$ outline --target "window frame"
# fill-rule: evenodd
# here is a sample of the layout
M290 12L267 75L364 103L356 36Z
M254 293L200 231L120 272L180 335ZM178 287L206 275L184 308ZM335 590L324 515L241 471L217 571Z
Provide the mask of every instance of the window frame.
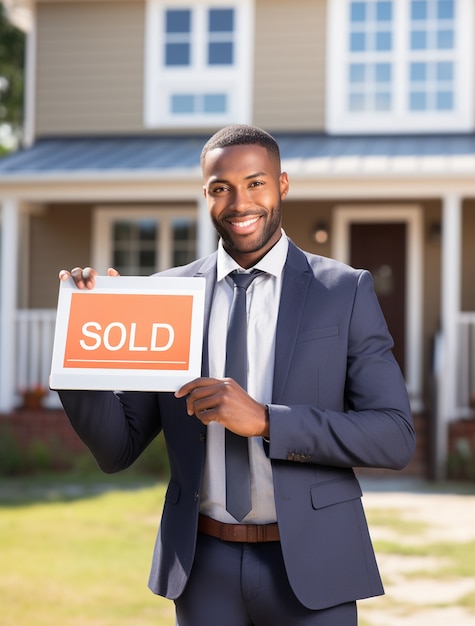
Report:
M409 110L410 76L409 64L425 56L409 49L410 25L410 0L393 0L394 47L390 53L378 54L365 53L363 63L374 63L391 61L393 74L392 82L393 106L389 112L372 111L350 112L347 105L349 86L348 70L349 64L355 57L350 55L347 44L350 30L349 9L351 0L333 0L329 3L327 28L328 32L326 110L326 128L329 133L365 134L378 133L390 134L405 132L414 133L443 132L467 132L472 130L474 125L473 86L473 61L474 47L471 35L474 13L473 3L469 0L457 0L457 10L455 20L456 41L453 53L454 68L453 91L455 102L455 109L448 111L426 110L414 111ZM445 61L449 55L442 52L431 61ZM431 50L424 55L429 59Z
M93 209L93 229L92 254L93 266L100 272L106 272L108 268L113 266L113 225L115 221L138 221L142 219L155 219L159 225L159 235L156 245L157 272L173 267L173 221L180 218L191 219L195 223L198 230L198 216L196 210L184 205L177 205L172 208L160 207L145 207L130 205L121 207L107 206L98 206ZM198 241L196 237L195 243L197 252Z
M147 0L146 9L145 37L144 126L151 128L183 128L219 126L231 123L251 123L251 92L254 20L253 11L253 0L201 0L187 3L182 0ZM170 9L188 9L192 11L190 66L165 65L164 42L161 34L165 32L166 12ZM208 44L213 38L208 36L207 17L210 9L234 9L234 57L232 65L208 64L206 59ZM207 96L220 96L227 95L227 110L223 112L196 112L172 113L168 108L173 95L192 95L202 100Z

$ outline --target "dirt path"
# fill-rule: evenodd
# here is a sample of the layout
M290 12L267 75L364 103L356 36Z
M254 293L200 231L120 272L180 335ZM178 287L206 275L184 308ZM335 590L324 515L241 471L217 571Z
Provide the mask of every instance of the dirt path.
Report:
M451 576L438 574L438 569L450 563L450 556L416 556L396 554L376 554L386 590L386 597L360 602L359 613L362 626L461 626L474 626L475 616L473 597L475 593L475 562L472 576ZM390 524L369 524L373 541L389 541L401 546L441 543L466 543L475 541L475 485L470 494L465 487L465 493L450 493L450 485L436 494L434 486L415 483L389 483L385 486L376 482L365 484L363 479L364 505L368 513L386 510L394 510L399 518L409 523L418 522L422 523L424 530L404 531ZM463 598L468 595L472 596L471 608L463 607ZM432 576L426 572L434 572Z

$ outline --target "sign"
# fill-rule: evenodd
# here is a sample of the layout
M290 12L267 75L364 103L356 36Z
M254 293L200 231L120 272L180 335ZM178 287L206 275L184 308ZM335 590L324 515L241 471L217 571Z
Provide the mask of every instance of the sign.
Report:
M94 290L78 290L72 278L60 284L50 383L52 389L128 390L143 391L174 391L186 382L201 375L205 278L162 277L97 277Z

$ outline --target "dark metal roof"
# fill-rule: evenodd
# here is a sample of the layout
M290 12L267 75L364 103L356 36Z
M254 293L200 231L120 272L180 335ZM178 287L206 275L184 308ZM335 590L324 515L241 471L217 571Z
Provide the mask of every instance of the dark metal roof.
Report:
M31 147L19 151L0 160L0 181L19 176L63 175L93 172L97 175L118 172L132 172L146 171L166 174L174 171L195 170L199 165L200 152L207 136L148 136L144 137L81 137L40 139ZM469 157L470 161L475 157L475 134L458 135L390 136L331 136L320 134L306 134L274 133L281 148L283 161L299 163L307 171L309 163L320 163L317 169L321 171L321 164L329 161L377 159L389 160L408 157L417 159Z
M113 137L109 138L56 138L39 140L32 147L19 151L0 160L0 174L71 172L88 171L141 170L168 170L195 167L199 164L199 154L205 138L175 137L146 137L132 138Z

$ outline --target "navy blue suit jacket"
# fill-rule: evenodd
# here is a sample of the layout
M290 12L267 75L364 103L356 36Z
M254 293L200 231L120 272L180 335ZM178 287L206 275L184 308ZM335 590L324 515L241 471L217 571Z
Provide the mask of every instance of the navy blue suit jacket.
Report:
M399 469L406 465L414 452L415 438L404 380L391 352L392 341L378 303L370 274L320 256L306 254L290 242L285 268L277 327L273 399L270 409L270 443L265 447L272 464L276 507L284 560L290 584L302 604L315 610L383 593L361 502L361 490L352 468L357 466ZM111 392L62 391L59 395L74 428L91 450L103 470L111 473L129 467L162 428L166 439L171 472L148 585L155 593L175 599L182 593L193 564L206 440L206 426L186 412L184 399L176 399L172 393L125 392L116 395ZM202 375L208 374L208 319L216 277L216 254L164 273L170 276L204 276L207 283Z

